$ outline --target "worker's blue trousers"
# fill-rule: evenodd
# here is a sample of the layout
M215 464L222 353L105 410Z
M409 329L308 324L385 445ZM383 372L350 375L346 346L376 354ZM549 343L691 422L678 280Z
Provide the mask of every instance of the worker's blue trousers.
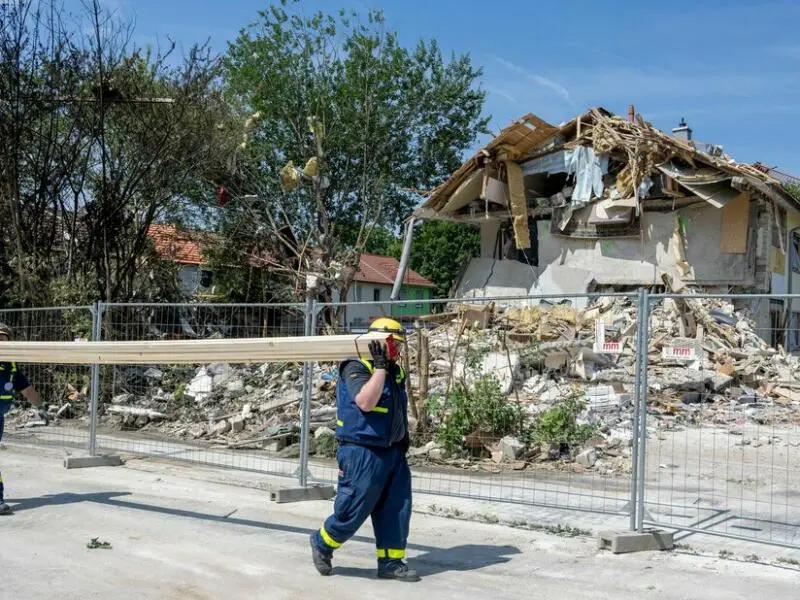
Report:
M4 502L4 489L2 475L0 471L0 504ZM4 414L0 413L0 442L2 439L4 426L4 422L5 418Z
M353 536L369 516L372 520L379 564L404 558L409 529L411 510L411 474L405 456L406 450L402 445L384 449L347 444L339 445L337 453L339 469L338 485L333 514L326 520L322 528L313 534L313 542L324 554L330 554Z

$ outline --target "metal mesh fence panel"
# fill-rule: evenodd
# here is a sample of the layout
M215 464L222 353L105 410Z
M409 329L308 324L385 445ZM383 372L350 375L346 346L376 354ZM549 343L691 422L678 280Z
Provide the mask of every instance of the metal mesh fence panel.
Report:
M365 332L372 319L386 315L402 322L408 333L404 364L408 373L412 436L409 454L415 492L613 514L629 512L634 370L636 343L636 296L614 296L530 297L432 302L415 300L325 306L328 321L337 332ZM321 481L336 482L337 472L333 464L312 458L311 473ZM330 432L315 430L316 439L332 437ZM324 365L321 372L335 374L336 365Z
M648 395L644 519L646 523L692 532L752 540L788 547L800 547L800 486L796 477L800 463L800 386L797 356L786 349L797 347L797 319L786 319L787 298L759 296L650 296Z
M90 379L91 366L51 363L24 364L18 362L18 368L38 391L42 400L48 405L51 422L48 427L40 427L38 417L27 407L27 403L19 396L12 409L6 416L3 440L14 443L31 443L69 448L87 448L88 438ZM11 327L15 340L43 342L50 341L73 341L77 339L91 339L92 329L92 307L72 307L32 309L0 309L0 321Z
M299 414L302 382L300 363L287 362L263 364L175 364L102 366L100 374L100 403L97 444L99 448L293 477L298 469L299 445ZM101 319L103 341L143 341L147 340L282 337L304 335L303 305L165 304L104 304Z

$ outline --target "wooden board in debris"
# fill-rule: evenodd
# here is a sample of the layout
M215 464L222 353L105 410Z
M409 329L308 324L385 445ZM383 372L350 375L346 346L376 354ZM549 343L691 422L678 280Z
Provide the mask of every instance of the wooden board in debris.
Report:
M250 363L319 361L337 361L352 356L369 356L368 345L371 340L385 339L386 335L378 332L361 335L343 335L232 339L135 341L115 342L0 342L0 361L14 361L20 363L107 364L192 364L218 362L241 364Z

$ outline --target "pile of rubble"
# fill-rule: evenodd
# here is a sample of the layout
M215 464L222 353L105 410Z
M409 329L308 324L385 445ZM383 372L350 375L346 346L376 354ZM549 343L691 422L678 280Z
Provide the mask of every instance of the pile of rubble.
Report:
M517 440L499 440L484 435L483 454L493 462L516 463L521 459L528 463L550 458L568 458L585 467L597 466L615 471L628 469L632 428L637 342L637 308L631 297L607 296L579 311L568 303L501 309L492 305L461 307L426 335L430 360L428 380L420 385L430 394L446 396L456 380L463 376L470 353L480 349L476 374L494 375L510 402L517 402L532 421L572 393L583 397L586 406L577 421L594 425L600 435L587 440L581 447L558 451L520 446L518 453L507 451ZM751 422L762 424L800 424L800 382L796 377L799 361L779 348L773 349L755 332L753 322L730 302L687 296L653 302L648 323L648 413L658 427L668 429L695 423L720 424ZM434 445L420 455L441 459L440 448ZM428 415L435 428L448 418L448 414Z
M629 470L637 344L637 308L631 297L607 296L580 310L567 303L503 309L495 306L461 306L453 312L430 317L428 326L409 336L411 389L415 402L412 412L427 435L415 439L417 446L410 450L411 459L483 470L541 468L591 468L613 472ZM755 331L751 320L731 303L690 296L653 301L648 322L648 356L649 414L655 427L666 429L702 424L791 424L800 423L800 383L797 379L798 359L767 344ZM111 399L101 406L101 426L137 430L234 449L268 449L286 458L299 455L301 370L298 364L231 365L214 364L198 367L110 367L103 372L104 396ZM535 423L544 412L560 405L565 397L579 396L585 405L576 422L591 425L593 434L578 445L529 442L522 434L496 435L479 427L464 437L460 455L450 457L435 435L452 418L449 402L419 402L419 397L447 399L457 385L473 385L477 378L489 375L497 381L501 395L518 407L526 423ZM334 454L336 364L314 366L311 414L312 451L327 457ZM51 410L59 419L86 418L86 389L70 401L52 402Z
M215 364L202 366L190 372L188 381L175 383L181 373L186 374L186 369L177 369L178 373L167 373L155 368L147 369L143 375L147 385L141 386L142 376L135 367L120 376L125 382L117 386L139 391L116 394L105 408L101 422L125 428L134 428L172 437L212 442L215 447L238 449L270 449L285 457L299 456L300 404L302 393L301 367L297 364L284 364L242 365ZM317 364L314 371L315 388L312 397L310 429L316 436L311 450L324 455L332 455L334 446L335 411L333 390L335 375Z

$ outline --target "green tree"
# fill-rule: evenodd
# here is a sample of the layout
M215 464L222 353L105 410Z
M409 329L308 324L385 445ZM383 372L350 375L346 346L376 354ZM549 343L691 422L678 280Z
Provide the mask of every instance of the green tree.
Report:
M240 128L219 88L220 64L205 47L193 46L182 60L174 58L175 44L163 50L143 49L133 44L130 25L103 9L101 0L86 0L80 13L68 15L57 0L18 0L0 3L0 162L0 195L4 209L0 214L0 303L25 306L51 304L64 300L66 289L72 302L84 304L99 298L108 301L177 296L175 271L158 262L147 234L150 225L158 219L172 220L185 215L209 186L208 182L239 143Z
M402 47L395 32L388 31L381 13L373 10L363 20L355 13L301 15L296 1L284 0L259 13L260 19L241 32L228 51L225 79L232 102L251 118L252 129L224 179L234 198L226 210L248 215L245 220L229 215L222 218L246 224L229 243L245 250L265 241L283 244L276 232L289 225L297 242L298 269L289 274L299 281L308 269L321 273L321 297L328 301L336 290L344 296L352 281L352 270L339 268L358 265L358 254L369 246L370 237L398 230L414 206L417 189L431 189L461 164L462 154L486 128L488 120L481 116L485 93L476 86L481 73L466 55L444 59L436 41L421 41L413 48ZM258 200L238 201L244 195L256 196ZM378 248L389 251L389 244L379 243Z
M436 293L439 298L447 297L456 279L470 259L480 255L480 233L475 227L447 221L430 220L420 223L414 233L409 263L410 267L437 285Z

